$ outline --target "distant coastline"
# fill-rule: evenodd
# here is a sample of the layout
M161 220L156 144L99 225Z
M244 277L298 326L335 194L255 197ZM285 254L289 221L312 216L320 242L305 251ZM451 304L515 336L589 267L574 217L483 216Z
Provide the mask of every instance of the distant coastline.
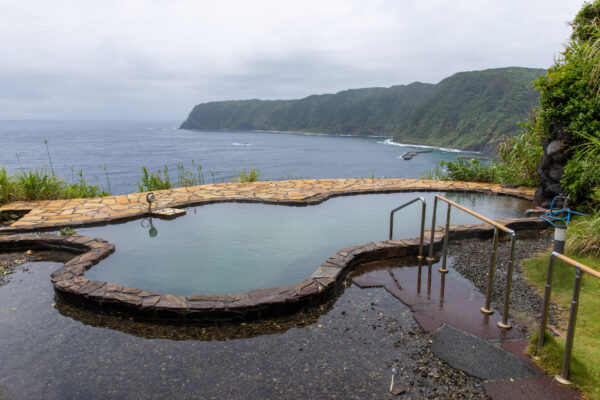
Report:
M516 135L523 131L519 123L529 121L531 110L538 104L539 93L534 90L532 82L545 73L544 69L509 67L479 71L459 72L435 84L416 82L406 85L345 90L334 94L312 95L301 99L287 100L262 100L256 99L209 102L196 105L180 127L184 129L233 130L299 133L309 135L325 134L343 136L393 137L395 143L477 151L492 152L503 137Z

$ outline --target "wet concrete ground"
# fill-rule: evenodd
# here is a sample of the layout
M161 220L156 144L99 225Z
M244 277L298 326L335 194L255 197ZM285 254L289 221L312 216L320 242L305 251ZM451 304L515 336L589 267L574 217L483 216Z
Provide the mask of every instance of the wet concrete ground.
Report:
M393 398L389 391L392 369L396 368L395 391L403 393L404 398L485 398L480 381L446 365L431 353L431 335L424 333L414 320L411 311L383 288L361 289L352 284L333 303L288 319L273 320L266 324L251 324L228 327L172 327L152 325L105 315L99 315L56 303L48 275L59 263L38 261L15 273L10 283L0 288L0 391L8 399L129 399L158 399L162 398L201 399L339 398L344 399Z
M99 314L55 301L48 274L61 262L31 262L38 254L17 255L9 257L27 260L14 269L9 283L0 289L0 399L127 399L131 398L150 399L172 398L185 399L274 399L321 398L362 399L483 398L502 399L557 398L580 399L578 391L561 387L535 368L523 351L527 329L516 324L510 332L498 329L495 324L501 317L498 311L489 317L478 312L485 298L473 284L454 269L464 267L465 257L450 256L442 290L439 262L432 264L431 289L427 291L428 265L422 265L420 281L417 260L408 258L365 264L347 278L345 290L336 298L320 306L289 317L237 325L202 327L155 325L119 317ZM453 244L451 250L469 249L469 276L483 276L487 267L488 250L484 241L471 240ZM517 268L515 290L516 308L531 312L524 304L534 295ZM542 235L535 238L524 238L519 244L521 258L544 247L549 237ZM395 374L391 394L390 386L393 370ZM484 379L475 378L452 366Z

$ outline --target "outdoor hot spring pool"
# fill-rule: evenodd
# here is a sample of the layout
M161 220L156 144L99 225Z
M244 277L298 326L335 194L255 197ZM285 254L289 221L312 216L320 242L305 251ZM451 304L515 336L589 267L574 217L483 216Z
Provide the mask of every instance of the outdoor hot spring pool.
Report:
M423 196L428 203L426 227L431 223L431 210L435 193L411 193L357 195L332 198L316 206L299 207L246 203L221 203L188 208L187 215L168 221L153 218L151 227L147 219L112 225L77 229L77 234L106 239L115 245L115 252L85 273L87 279L113 282L121 285L177 295L226 294L298 283L310 276L330 255L347 246L388 239L389 219L390 210L418 196ZM491 218L522 217L530 202L509 197L467 193L442 193L449 199ZM420 203L416 203L396 213L394 239L419 237ZM481 223L476 219L459 210L453 210L451 224ZM446 204L439 202L437 225L445 223Z

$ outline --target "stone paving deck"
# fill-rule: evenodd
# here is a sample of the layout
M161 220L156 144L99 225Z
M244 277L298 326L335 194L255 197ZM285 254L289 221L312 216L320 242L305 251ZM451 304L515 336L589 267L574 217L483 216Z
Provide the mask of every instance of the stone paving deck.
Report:
M223 183L154 191L156 201L153 206L153 211L157 211L218 202L255 202L303 206L317 204L333 196L366 193L405 192L416 191L436 191L473 192L513 196L533 201L535 189L522 187L514 188L493 184L452 181L441 181L406 179L317 179L313 180L270 181L246 183ZM98 198L19 202L8 203L0 207L0 212L30 210L27 214L20 218L9 226L0 227L0 233L46 229L56 229L67 226L71 227L92 224L103 224L123 220L138 218L148 212L146 193L134 193L130 194Z

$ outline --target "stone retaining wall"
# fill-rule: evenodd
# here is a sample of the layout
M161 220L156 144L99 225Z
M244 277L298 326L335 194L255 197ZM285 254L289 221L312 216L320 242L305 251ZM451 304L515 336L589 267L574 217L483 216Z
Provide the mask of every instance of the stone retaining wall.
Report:
M292 313L302 308L320 303L336 294L341 287L348 273L361 263L386 259L418 255L419 239L375 242L344 248L333 255L315 271L312 276L294 285L255 290L250 292L222 295L176 296L123 286L108 282L89 280L84 276L85 272L114 251L114 246L104 240L80 236L63 236L51 234L0 235L0 251L45 250L57 250L75 253L75 257L52 273L51 279L56 293L59 297L69 302L104 312L123 314L157 322L188 324L210 324L254 320ZM492 236L493 228L488 225L453 226L450 231L450 239ZM538 218L516 218L497 221L516 231L546 228L547 224ZM434 250L440 249L444 235L443 227L437 227L434 236ZM425 234L424 247L428 247L430 232Z

